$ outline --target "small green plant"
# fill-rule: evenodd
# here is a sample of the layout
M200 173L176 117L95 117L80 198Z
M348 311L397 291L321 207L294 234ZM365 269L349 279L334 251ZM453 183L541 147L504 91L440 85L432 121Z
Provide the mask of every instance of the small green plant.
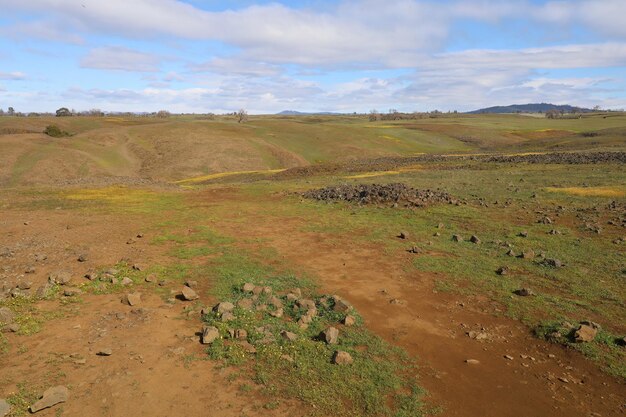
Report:
M63 130L59 127L56 125L48 125L45 129L43 133L49 136L57 138L66 137L71 136L71 134Z

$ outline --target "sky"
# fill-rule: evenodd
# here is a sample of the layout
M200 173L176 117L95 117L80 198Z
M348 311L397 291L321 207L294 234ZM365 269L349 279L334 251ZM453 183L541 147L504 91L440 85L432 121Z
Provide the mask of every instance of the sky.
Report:
M272 113L284 110L348 112L389 111L467 111L488 106L542 102L617 109L626 107L626 0L517 1L509 0L354 0L230 1L208 0L0 0L0 108L26 112L53 111L62 106L78 110L129 111L137 112L167 110L172 112L221 113L245 109L251 114Z

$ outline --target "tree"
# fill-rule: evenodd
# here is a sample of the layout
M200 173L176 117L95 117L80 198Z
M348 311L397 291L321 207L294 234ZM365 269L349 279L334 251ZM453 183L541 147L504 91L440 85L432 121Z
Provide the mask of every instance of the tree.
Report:
M248 114L246 110L244 109L240 109L237 113L236 111L236 115L238 119L238 123L243 123L247 121L248 119Z
M0 109L0 117L5 115L3 114L5 113L3 109L1 107Z
M9 116L13 116L15 113L15 111L13 107L8 107L7 112L7 113Z
M372 121L377 121L381 119L381 115L380 114L376 109L372 109L369 113L369 120Z
M156 113L156 117L161 118L167 118L171 115L169 111L165 110L161 110Z
M72 112L67 108L65 107L63 107L56 110L56 117L68 117L72 116Z

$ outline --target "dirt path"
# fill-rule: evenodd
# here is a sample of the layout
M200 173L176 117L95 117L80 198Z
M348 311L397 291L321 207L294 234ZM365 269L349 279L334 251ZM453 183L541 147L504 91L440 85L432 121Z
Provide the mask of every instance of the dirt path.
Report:
M468 299L433 291L433 275L417 272L405 272L412 254L392 255L382 253L382 249L372 245L359 245L352 237L303 232L304 219L294 219L278 222L256 217L254 223L238 224L232 233L245 229L247 238L264 238L264 245L272 247L298 270L318 278L324 292L339 294L352 302L366 321L367 326L389 341L403 347L422 364L422 382L430 393L432 403L442 405L444 416L466 417L485 416L611 416L624 415L626 388L621 382L604 374L579 354L533 338L526 327L514 320L493 317L497 306L477 296ZM470 331L487 335L485 340L474 340L466 334ZM480 364L467 364L466 359L477 359ZM226 232L229 226L225 224L220 226Z

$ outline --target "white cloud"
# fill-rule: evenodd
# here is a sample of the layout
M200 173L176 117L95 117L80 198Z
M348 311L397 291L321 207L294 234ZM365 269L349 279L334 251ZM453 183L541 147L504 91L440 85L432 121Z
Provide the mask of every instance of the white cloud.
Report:
M109 47L101 47L93 49L81 60L80 65L84 68L112 70L132 71L141 72L155 72L159 70L160 58L154 55L145 53L127 48L116 46Z
M17 71L11 72L6 72L0 71L0 80L13 80L11 81L19 80L23 80L26 78L26 74Z

